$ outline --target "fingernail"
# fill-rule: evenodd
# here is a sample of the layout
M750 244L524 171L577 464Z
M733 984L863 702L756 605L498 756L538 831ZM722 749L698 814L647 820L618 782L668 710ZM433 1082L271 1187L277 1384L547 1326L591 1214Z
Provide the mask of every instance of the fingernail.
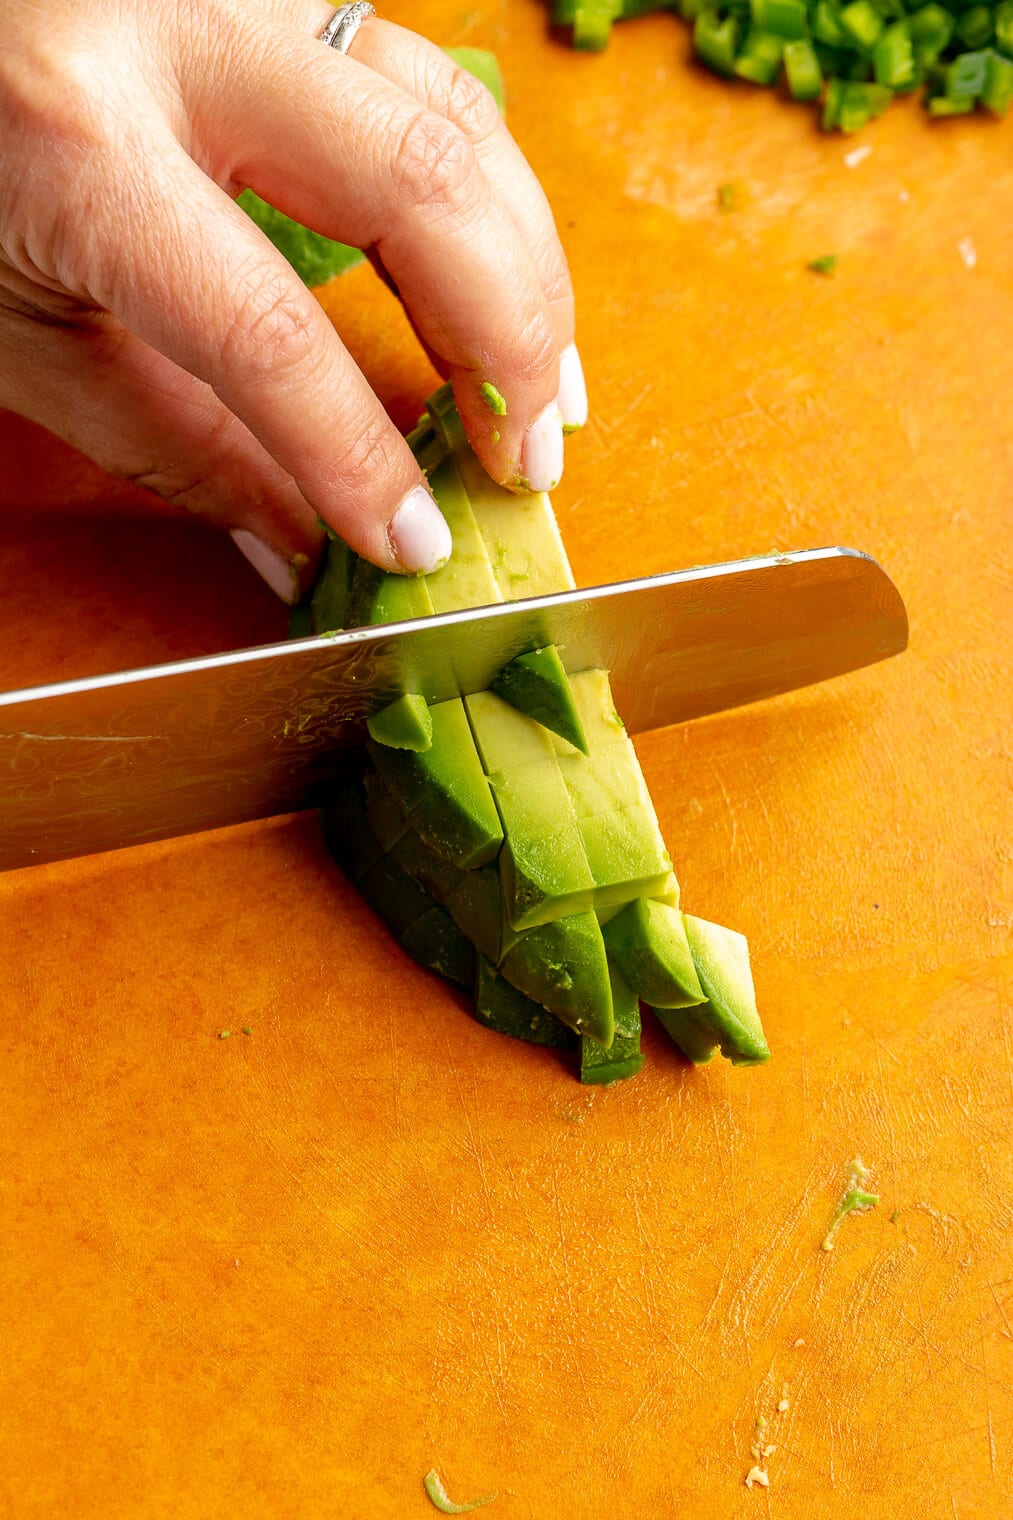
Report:
M293 605L300 597L300 586L296 568L280 554L253 533L245 529L230 530L230 536L238 549L271 589L288 605Z
M560 379L557 402L561 415L564 432L579 429L586 424L588 413L588 403L586 385L579 354L575 344L571 343L560 355Z
M524 480L532 491L548 491L555 487L563 473L563 433L560 409L555 401L548 405L525 432L522 448L521 461Z
M400 565L409 573L422 574L429 573L442 567L450 557L453 545L450 530L434 499L424 487L418 486L411 490L403 500L389 523L388 536L391 547Z

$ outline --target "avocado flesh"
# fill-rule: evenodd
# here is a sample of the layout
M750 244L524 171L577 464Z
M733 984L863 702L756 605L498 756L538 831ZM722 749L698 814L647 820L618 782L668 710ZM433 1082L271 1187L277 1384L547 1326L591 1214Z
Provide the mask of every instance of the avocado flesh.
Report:
M459 883L465 873L451 861L423 841L410 824L392 846L390 852L399 865L438 902L442 902Z
M705 995L699 981L681 913L665 904L642 897L632 902L602 930L610 959L639 997L655 1008L682 1008L704 1003Z
M478 607L501 602L503 598L491 566L483 539L452 454L442 461L430 475L429 484L451 531L453 542L453 554L444 567L427 575L424 580L436 613L468 607Z
M470 500L502 598L509 601L549 594L576 587L548 496L543 493L516 495L492 481L470 448L465 447L455 455L462 482Z
M519 930L592 908L596 883L586 856L578 823L573 815L566 789L551 757L546 761L494 773L488 778L504 830L505 842L499 857L505 911L511 925Z
M432 741L432 721L429 709L424 698L416 694L406 693L367 719L367 728L371 738L377 743L392 748L407 749L420 752L430 749Z
M466 696L463 700L474 739L486 775L490 776L497 772L541 762L552 762L555 757L549 734L541 724L519 712L491 690Z
M455 922L474 943L478 951L496 964L500 963L505 953L519 938L504 921L499 873L496 865L487 865L479 869L464 872L459 882L445 897L444 905Z
M605 909L617 903L627 903L639 896L649 896L666 886L671 872L671 863L660 836L653 813L642 807L631 807L579 819L578 826L595 883L594 902L596 909Z
M580 1034L588 1034L605 1047L611 1046L614 1029L611 987L604 943L594 913L588 912L557 919L525 931L503 957L498 968L513 985L546 1008Z
M491 684L491 691L515 708L557 735L587 756L588 748L564 667L555 646L549 646L516 657L500 671Z
M695 1065L708 1064L718 1050L717 1039L710 1029L705 1027L694 1018L694 1008L658 1008L651 1006L652 1011L682 1054Z
M401 621L433 615L435 610L424 577L412 577L384 572L368 561L359 558L356 562L346 609L345 627L361 627Z
M462 868L472 869L488 862L498 854L503 838L498 812L476 750L462 700L456 698L431 707L433 735L431 747L423 752L389 749L371 742L366 748L380 776L423 839Z
M415 920L398 936L399 942L410 957L425 968L470 991L475 984L476 968L476 951L471 941L457 926L446 911L437 905L433 905Z
M344 775L334 783L321 809L321 820L324 836L329 852L344 873L352 882L356 882L381 858L383 851L376 839L368 820L366 796L361 775Z
M331 534L328 539L324 561L309 602L313 631L318 635L343 629L348 623L348 610L357 559L356 555L342 540Z
M411 879L389 855L384 855L360 877L356 884L364 899L380 916L396 936L401 936L409 926L432 908L433 904L427 893Z
M574 812L578 819L632 806L653 807L633 744L625 735L617 735L615 743L611 739L605 748L595 748L587 755L574 752L556 756L558 767L569 793Z
M608 673L602 670L592 669L569 675L569 682L574 703L589 750L593 753L619 743L629 742L626 729L614 706ZM557 735L551 735L557 755L573 755L577 753L573 746Z
M699 979L707 1001L693 1010L694 1020L712 1031L724 1055L735 1064L759 1064L769 1059L770 1052L757 1012L746 938L740 933L689 915L684 915L685 928Z
M574 1034L566 1025L507 981L486 957L479 955L474 1003L474 1017L487 1027L527 1042L554 1047L566 1047L574 1044Z
M365 794L365 811L369 826L382 853L386 854L390 852L409 828L408 818L399 804L382 782L373 767L365 767L363 774L363 786Z
M585 1084L607 1085L635 1074L642 1068L644 1058L640 1050L641 1023L637 996L614 966L610 966L610 981L614 1013L614 1038L608 1050L587 1035L581 1039L581 1082Z

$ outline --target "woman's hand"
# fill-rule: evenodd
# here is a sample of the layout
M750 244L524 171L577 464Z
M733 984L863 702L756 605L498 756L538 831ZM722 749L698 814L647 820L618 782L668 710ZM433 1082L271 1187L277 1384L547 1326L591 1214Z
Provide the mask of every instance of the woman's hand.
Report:
M413 457L312 295L232 199L245 185L320 234L367 249L397 288L419 337L452 385L465 428L489 472L505 484L549 489L563 471L563 426L583 423L587 401L573 339L573 300L568 271L546 200L484 87L418 36L375 17L361 25L347 57L316 40L333 9L321 0L115 0L6 0L0 63L0 403L43 424L109 469L222 524L286 601L299 596L318 548L318 514L359 552L385 568L410 572L435 568L450 553L449 533ZM480 391L487 380L507 399L507 415L494 418Z

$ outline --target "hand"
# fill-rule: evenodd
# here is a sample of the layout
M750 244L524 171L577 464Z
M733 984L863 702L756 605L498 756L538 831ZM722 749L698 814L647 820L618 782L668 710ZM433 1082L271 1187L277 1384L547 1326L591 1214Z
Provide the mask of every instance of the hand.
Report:
M563 471L563 426L583 423L587 402L573 338L573 290L547 201L484 88L419 36L374 17L363 23L346 57L317 40L333 9L319 0L38 0L5 0L0 78L0 403L43 424L109 469L224 525L281 596L294 601L311 575L322 518L357 551L388 570L433 569L450 554L450 534L407 447L310 292L232 199L247 185L292 217L329 237L364 248L397 288L417 333L453 389L464 425L487 470L504 484L547 490ZM494 418L480 389L487 380L507 399L507 415Z

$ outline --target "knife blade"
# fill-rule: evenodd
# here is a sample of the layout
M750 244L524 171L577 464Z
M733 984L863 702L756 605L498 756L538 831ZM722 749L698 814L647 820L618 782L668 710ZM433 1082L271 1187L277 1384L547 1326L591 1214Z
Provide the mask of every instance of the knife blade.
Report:
M729 562L549 596L0 694L0 871L62 859L305 808L320 801L342 750L363 740L366 718L408 688L433 702L484 689L509 658L554 642L568 671L608 668L618 710L634 735L806 686L901 652L908 642L904 601L881 565L859 551L834 547Z

